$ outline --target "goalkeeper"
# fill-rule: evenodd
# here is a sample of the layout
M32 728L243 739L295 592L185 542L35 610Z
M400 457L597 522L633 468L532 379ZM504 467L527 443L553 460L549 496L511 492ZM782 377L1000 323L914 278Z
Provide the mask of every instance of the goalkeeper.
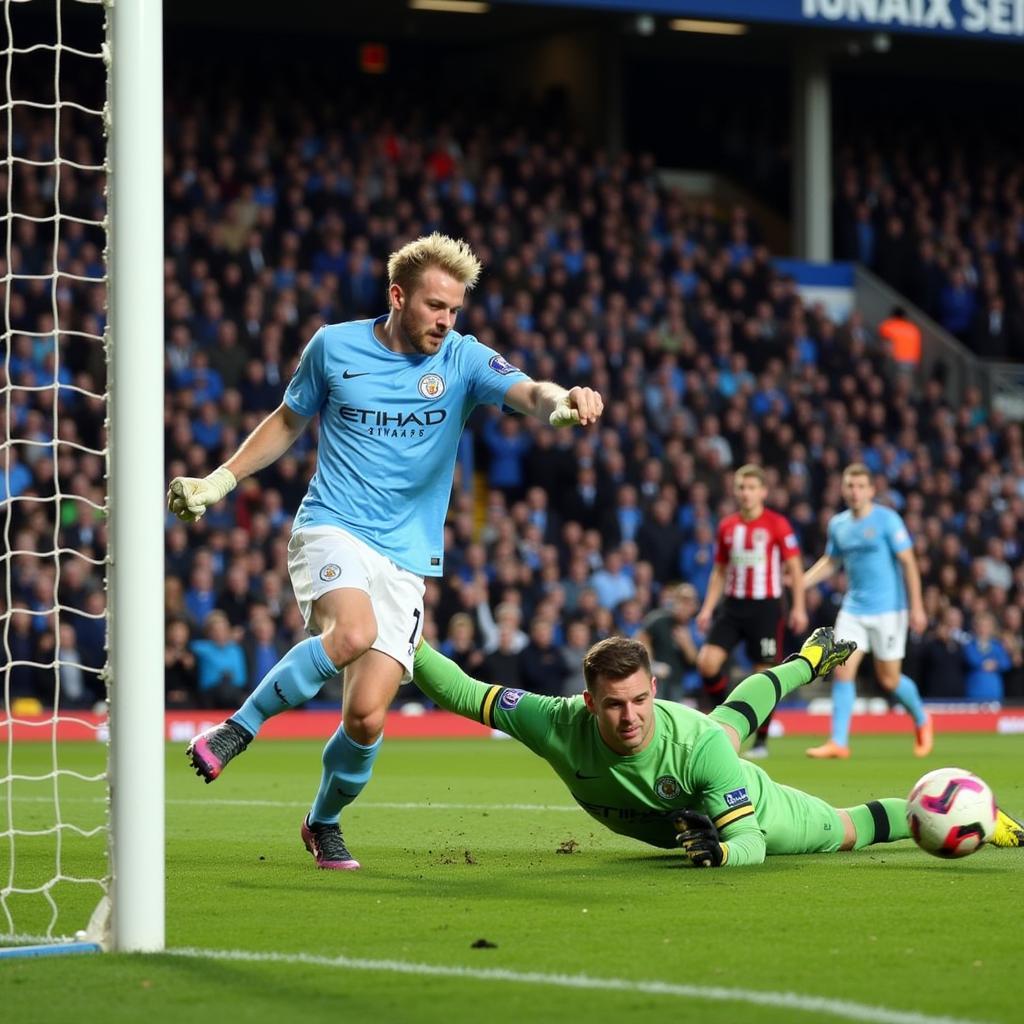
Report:
M549 763L584 810L610 830L661 848L681 847L692 866L731 867L762 863L767 854L825 853L909 838L903 798L884 798L841 810L816 797L773 781L760 767L737 756L741 746L787 694L846 661L857 645L835 638L832 628L820 628L782 665L748 677L735 688L727 701L707 715L673 702L656 700L648 653L639 642L616 636L594 644L582 662L587 689L580 698L554 698L478 682L422 641L414 661L414 681L437 705L512 735ZM1024 840L1024 829L1001 812L995 845L1020 846Z

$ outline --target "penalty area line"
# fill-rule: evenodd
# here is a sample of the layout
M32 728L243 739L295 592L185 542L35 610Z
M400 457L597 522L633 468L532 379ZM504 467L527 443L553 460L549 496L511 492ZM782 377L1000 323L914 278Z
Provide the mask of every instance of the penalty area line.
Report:
M357 971L467 979L480 981L545 986L591 991L614 991L680 998L745 1004L826 1015L867 1024L983 1024L983 1022L945 1016L935 1016L912 1011L902 1011L844 1000L785 992L760 991L733 987L692 985L669 982L596 977L582 974L569 975L495 968L475 968L391 960L332 957L303 953L264 953L239 950L213 950L194 948L178 948L165 951L169 956L237 962L296 964Z

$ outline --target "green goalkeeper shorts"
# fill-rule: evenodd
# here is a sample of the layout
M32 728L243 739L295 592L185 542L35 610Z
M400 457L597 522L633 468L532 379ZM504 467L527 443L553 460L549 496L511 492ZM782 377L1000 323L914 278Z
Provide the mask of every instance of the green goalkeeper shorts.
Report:
M796 789L767 780L757 807L757 818L766 835L767 855L837 852L842 844L844 831L842 821L837 810L823 800Z

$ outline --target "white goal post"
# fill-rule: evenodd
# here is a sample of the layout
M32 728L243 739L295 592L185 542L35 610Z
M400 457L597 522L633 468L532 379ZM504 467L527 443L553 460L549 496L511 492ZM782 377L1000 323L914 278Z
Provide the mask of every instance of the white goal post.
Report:
M3 91L0 107L2 231L2 345L0 473L0 956L91 949L149 952L165 948L164 904L163 219L162 0L2 0ZM88 441L79 437L75 410L90 406L95 426ZM81 634L99 625L98 658L80 654ZM104 682L108 719L82 702ZM78 551L72 544L81 522L92 539ZM105 771L95 748L110 735Z
M119 951L156 951L165 946L164 826L164 603L163 506L164 484L163 411L163 157L162 0L113 0L110 64L111 99L110 140L110 365L110 660L111 753L110 757L112 946Z

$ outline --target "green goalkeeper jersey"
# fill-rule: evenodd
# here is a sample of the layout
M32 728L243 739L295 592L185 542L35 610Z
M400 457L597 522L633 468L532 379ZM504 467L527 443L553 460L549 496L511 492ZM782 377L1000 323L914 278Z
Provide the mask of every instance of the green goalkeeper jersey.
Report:
M655 700L653 738L640 753L624 756L612 751L601 738L595 718L587 711L582 696L567 698L547 697L474 680L424 642L415 656L414 680L437 705L509 734L548 762L583 809L608 829L657 847L674 848L676 844L671 811L684 808L699 810L712 818L728 848L727 867L763 862L766 851L765 835L758 817L772 804L772 790L783 790L755 765L739 758L720 724L700 712L672 702ZM780 792L775 802L786 804L785 795Z

